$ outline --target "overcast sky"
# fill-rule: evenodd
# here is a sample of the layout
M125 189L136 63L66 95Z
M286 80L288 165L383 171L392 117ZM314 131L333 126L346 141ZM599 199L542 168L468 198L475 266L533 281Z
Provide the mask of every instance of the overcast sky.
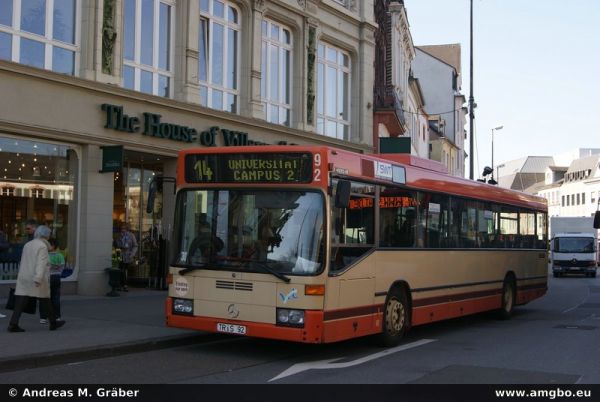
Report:
M530 155L555 155L576 148L600 148L600 0L473 0L474 14L474 98L478 106L475 112L475 179L485 167L491 165L491 129L498 126L505 127L494 134L494 164ZM469 69L469 16L470 0L404 0L415 46L450 43L460 43L462 47L462 92L468 101L470 88ZM467 178L469 162L465 162ZM437 113L425 107L428 113ZM468 116L465 129L469 129ZM468 141L464 147L469 152Z

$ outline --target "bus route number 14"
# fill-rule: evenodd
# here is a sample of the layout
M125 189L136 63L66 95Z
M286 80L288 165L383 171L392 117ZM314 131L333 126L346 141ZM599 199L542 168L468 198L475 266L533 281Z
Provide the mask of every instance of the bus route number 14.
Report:
M199 161L195 163L194 169L196 170L197 176L200 180L212 181L213 176L213 172L206 162L207 161Z

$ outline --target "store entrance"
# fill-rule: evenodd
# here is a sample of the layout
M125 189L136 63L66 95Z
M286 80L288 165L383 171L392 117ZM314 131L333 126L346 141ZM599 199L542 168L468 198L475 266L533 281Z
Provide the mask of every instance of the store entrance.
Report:
M119 265L120 254L116 246L116 241L120 233L120 227L123 222L127 223L131 232L135 235L138 246L135 261L129 266L128 277L128 285L133 286L153 288L161 288L165 287L166 246L163 223L163 200L162 193L157 194L154 209L150 214L146 213L146 206L149 184L154 177L163 174L164 157L130 151L126 151L124 157L124 167L122 171L115 174L113 213L113 258L112 264L116 269Z

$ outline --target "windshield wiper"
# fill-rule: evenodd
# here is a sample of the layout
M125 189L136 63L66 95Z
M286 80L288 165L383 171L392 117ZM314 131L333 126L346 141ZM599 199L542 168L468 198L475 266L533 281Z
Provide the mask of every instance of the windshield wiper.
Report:
M179 275L185 275L196 270L201 269L207 269L210 263L210 269L214 270L223 269L223 268L216 265L215 265L213 260L209 260L211 261L201 263L193 266L188 266L185 268L179 271Z
M253 263L257 266L262 269L262 271L270 274L280 279L286 283L290 283L291 279L285 275L273 269L268 265L271 263L278 263L278 261L270 261L266 260L262 261L254 260L250 260L246 261L243 261L247 264Z
M178 272L179 273L177 274L182 276L187 274L193 271L198 269L202 269L206 268L207 264L203 264L199 266L191 266L183 269Z

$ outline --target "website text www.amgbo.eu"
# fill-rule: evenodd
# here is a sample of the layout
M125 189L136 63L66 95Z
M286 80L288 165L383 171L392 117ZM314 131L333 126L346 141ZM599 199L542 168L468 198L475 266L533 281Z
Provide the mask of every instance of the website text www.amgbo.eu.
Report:
M545 398L551 400L559 398L591 398L592 394L591 390L573 390L557 388L555 389L542 389L520 390L496 390L494 395L498 398Z

